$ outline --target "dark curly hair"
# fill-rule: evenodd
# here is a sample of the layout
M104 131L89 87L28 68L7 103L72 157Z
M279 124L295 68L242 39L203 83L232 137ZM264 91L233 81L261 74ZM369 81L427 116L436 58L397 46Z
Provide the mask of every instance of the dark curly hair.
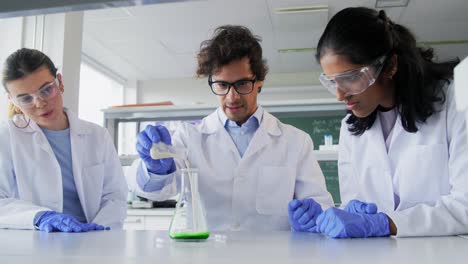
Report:
M198 77L209 76L215 73L223 66L227 65L233 61L248 57L251 71L255 75L257 80L263 81L268 71L266 61L262 56L262 49L259 42L261 41L260 37L254 36L248 28L242 26L230 25L219 26L215 31L213 38L202 42L200 46L200 50L197 56L198 63L197 74Z
M388 58L395 54L398 56L397 72L393 77L395 84L395 105L401 117L402 125L407 132L418 132L417 123L424 123L428 117L437 111L435 103L443 103L445 99L445 93L439 81L447 81L453 77L453 69L460 60L439 63L433 62L433 48L424 49L417 47L415 37L406 27L393 23L387 16L383 10L379 11L362 7L343 9L331 18L319 41L315 57L319 63L322 57L329 52L346 57L352 64L370 64L378 58L384 55ZM356 116L349 110L350 116L346 121L349 131L356 135L360 135L373 126L377 115L377 109L368 116L363 118Z

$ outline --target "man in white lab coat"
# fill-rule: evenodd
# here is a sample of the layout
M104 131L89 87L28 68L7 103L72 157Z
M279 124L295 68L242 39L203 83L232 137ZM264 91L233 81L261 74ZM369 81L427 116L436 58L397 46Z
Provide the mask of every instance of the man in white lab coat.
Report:
M267 72L267 68L258 39L246 28L239 26L222 26L216 30L213 38L202 43L202 47L198 55L198 76L207 76L209 85L219 101L219 109L203 119L199 125L186 125L177 130L171 138L166 128L159 126L149 126L138 135L137 151L142 159L138 166L137 180L139 188L139 195L155 200L167 199L176 193L178 172L172 159L153 160L150 156L150 149L153 143L160 142L188 148L188 159L192 167L199 168L199 191L206 208L208 225L211 230L287 230L291 228L288 222L288 202L293 199L297 199L298 206L292 212L297 211L292 223L293 229L308 228L315 228L315 219L321 211L333 205L331 195L327 192L324 178L313 152L313 144L309 135L298 129L282 123L257 104L257 97L261 90Z

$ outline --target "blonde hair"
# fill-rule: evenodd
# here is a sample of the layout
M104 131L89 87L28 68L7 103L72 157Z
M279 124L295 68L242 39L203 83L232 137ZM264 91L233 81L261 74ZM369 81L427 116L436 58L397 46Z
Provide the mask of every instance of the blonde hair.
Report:
M23 114L21 110L16 106L12 103L10 103L8 109L8 117L11 118L16 115L19 114Z

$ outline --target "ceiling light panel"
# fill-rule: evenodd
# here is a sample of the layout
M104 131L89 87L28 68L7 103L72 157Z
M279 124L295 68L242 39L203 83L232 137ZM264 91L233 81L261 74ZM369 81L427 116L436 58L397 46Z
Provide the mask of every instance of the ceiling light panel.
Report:
M409 0L377 0L375 6L377 8L398 7L404 7L408 6Z
M278 14L286 14L303 13L320 12L324 12L322 11L328 12L328 6L326 5L316 5L314 6L305 6L291 7L287 7L275 8L275 13Z

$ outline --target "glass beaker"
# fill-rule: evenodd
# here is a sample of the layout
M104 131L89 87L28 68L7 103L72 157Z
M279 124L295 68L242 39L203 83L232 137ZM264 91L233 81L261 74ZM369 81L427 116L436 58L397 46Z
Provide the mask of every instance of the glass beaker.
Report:
M205 210L199 195L198 186L198 169L192 168L181 169L181 187L179 196L169 229L169 235L172 239L187 240L200 240L208 238L210 233L207 227L206 216Z

